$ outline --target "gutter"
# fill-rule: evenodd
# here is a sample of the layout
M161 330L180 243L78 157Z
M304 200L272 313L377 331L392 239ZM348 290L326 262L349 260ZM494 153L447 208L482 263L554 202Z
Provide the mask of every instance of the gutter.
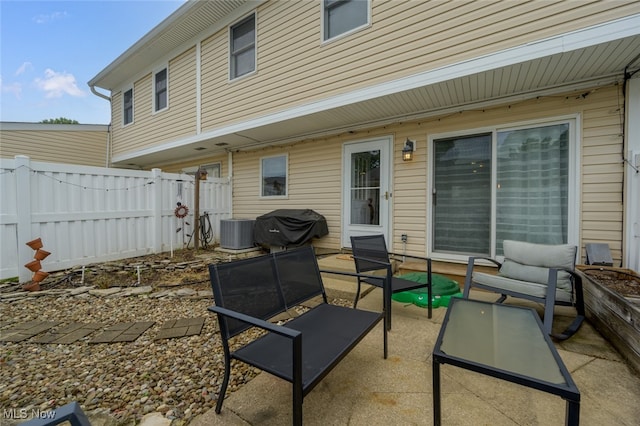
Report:
M94 85L89 85L91 92L97 96L111 102L112 98L108 96L101 93L97 91Z

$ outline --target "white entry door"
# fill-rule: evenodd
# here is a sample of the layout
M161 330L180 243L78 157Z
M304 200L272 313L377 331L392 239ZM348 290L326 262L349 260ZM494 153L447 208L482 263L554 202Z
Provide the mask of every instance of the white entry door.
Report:
M342 220L343 224L342 247L351 247L350 237L363 235L384 234L386 242L390 241L389 229L391 205L390 178L390 156L392 140L388 137L371 140L345 144L343 151L343 174L344 178Z

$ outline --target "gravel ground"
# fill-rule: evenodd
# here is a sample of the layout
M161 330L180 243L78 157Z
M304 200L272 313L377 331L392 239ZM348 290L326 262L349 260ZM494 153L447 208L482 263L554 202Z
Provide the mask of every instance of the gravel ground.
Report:
M10 302L0 301L2 320L18 323L34 320L59 321L61 326L74 322L99 322L109 326L117 322L155 321L154 326L131 343L88 344L92 335L72 344L44 344L30 343L30 339L18 343L0 342L0 406L3 410L0 425L7 426L19 423L15 418L23 412L36 413L77 401L88 415L104 418L117 425L134 425L146 414L157 412L172 420L172 426L186 425L196 416L214 408L223 376L223 354L215 315L206 310L213 303L211 299L194 299L182 298L158 299L145 296L104 298L86 295L75 297L45 296ZM173 339L153 340L161 326L168 319L205 317L204 327L199 335ZM227 395L236 390L260 372L244 363L234 362L232 366L232 373ZM256 331L237 338L236 344L255 337ZM351 301L335 299L331 302L351 306Z
M29 415L77 401L92 420L101 420L95 424L135 425L145 414L160 413L172 421L172 426L188 425L194 417L214 408L223 376L223 353L215 315L206 310L214 300L187 298L158 298L146 296L116 297L96 297L86 293L77 297L42 296L13 301L0 300L0 324L19 323L33 320L58 321L60 328L73 322L97 322L109 326L119 322L155 321L154 325L132 343L88 344L94 333L72 344L33 344L30 339L18 343L0 342L0 426L11 426L24 421L24 412ZM140 267L137 277L142 285L151 286L155 293L170 289L186 288L209 291L207 263L230 260L212 250L178 250L170 256L165 253L88 266L83 284L103 289L133 283ZM199 335L161 340L153 340L166 320L205 317L204 327ZM51 274L45 281L44 289L72 288L79 286L80 268ZM236 390L260 372L244 363L233 362L227 395ZM237 345L256 336L256 331L237 338ZM350 306L352 302L336 299L331 302ZM5 287L0 291L11 291Z
M166 418L174 419L173 425L185 425L192 418L214 407L223 373L223 356L215 316L206 310L212 300L166 299L150 299L146 297L102 298L87 295L86 297L63 298L46 296L10 303L0 302L3 321L22 322L32 320L54 320L66 324L73 322L99 322L110 325L116 322L143 321L157 321L154 326L132 343L88 344L89 337L76 343L64 345L4 342L0 344L0 406L3 410L2 425L11 424L11 417L16 417L20 411L45 410L77 400L88 415L103 413L117 420L117 424L132 424L140 420L146 413L161 412ZM152 341L161 326L167 319L206 317L201 335L173 339ZM233 391L256 375L257 370L238 362L233 367L229 391Z

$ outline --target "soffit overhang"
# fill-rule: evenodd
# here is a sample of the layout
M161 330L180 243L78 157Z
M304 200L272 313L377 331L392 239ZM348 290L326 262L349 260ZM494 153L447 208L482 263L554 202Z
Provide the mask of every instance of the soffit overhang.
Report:
M635 15L608 24L548 39L478 58L347 93L238 123L208 130L199 134L112 158L114 166L147 168L187 161L230 151L244 150L333 135L378 126L523 100L577 90L586 90L623 81L625 72L630 73L640 68L640 15Z

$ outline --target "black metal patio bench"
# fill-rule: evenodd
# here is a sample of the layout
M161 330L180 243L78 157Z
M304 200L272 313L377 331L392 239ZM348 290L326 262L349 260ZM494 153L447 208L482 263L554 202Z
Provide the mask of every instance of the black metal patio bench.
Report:
M375 312L329 304L322 281L321 272L358 276L354 273L333 271L320 271L312 245L262 256L225 263L209 265L209 269L215 305L207 309L217 314L225 359L225 374L217 399L216 413L220 413L230 377L231 359L236 359L292 383L293 425L302 425L302 410L303 398L381 321L386 322L386 315L382 312ZM281 325L269 322L271 318L320 295L322 301L305 312ZM228 341L233 337L253 327L262 328L266 333L232 352ZM383 336L383 356L387 359L387 328L385 323L382 328Z

